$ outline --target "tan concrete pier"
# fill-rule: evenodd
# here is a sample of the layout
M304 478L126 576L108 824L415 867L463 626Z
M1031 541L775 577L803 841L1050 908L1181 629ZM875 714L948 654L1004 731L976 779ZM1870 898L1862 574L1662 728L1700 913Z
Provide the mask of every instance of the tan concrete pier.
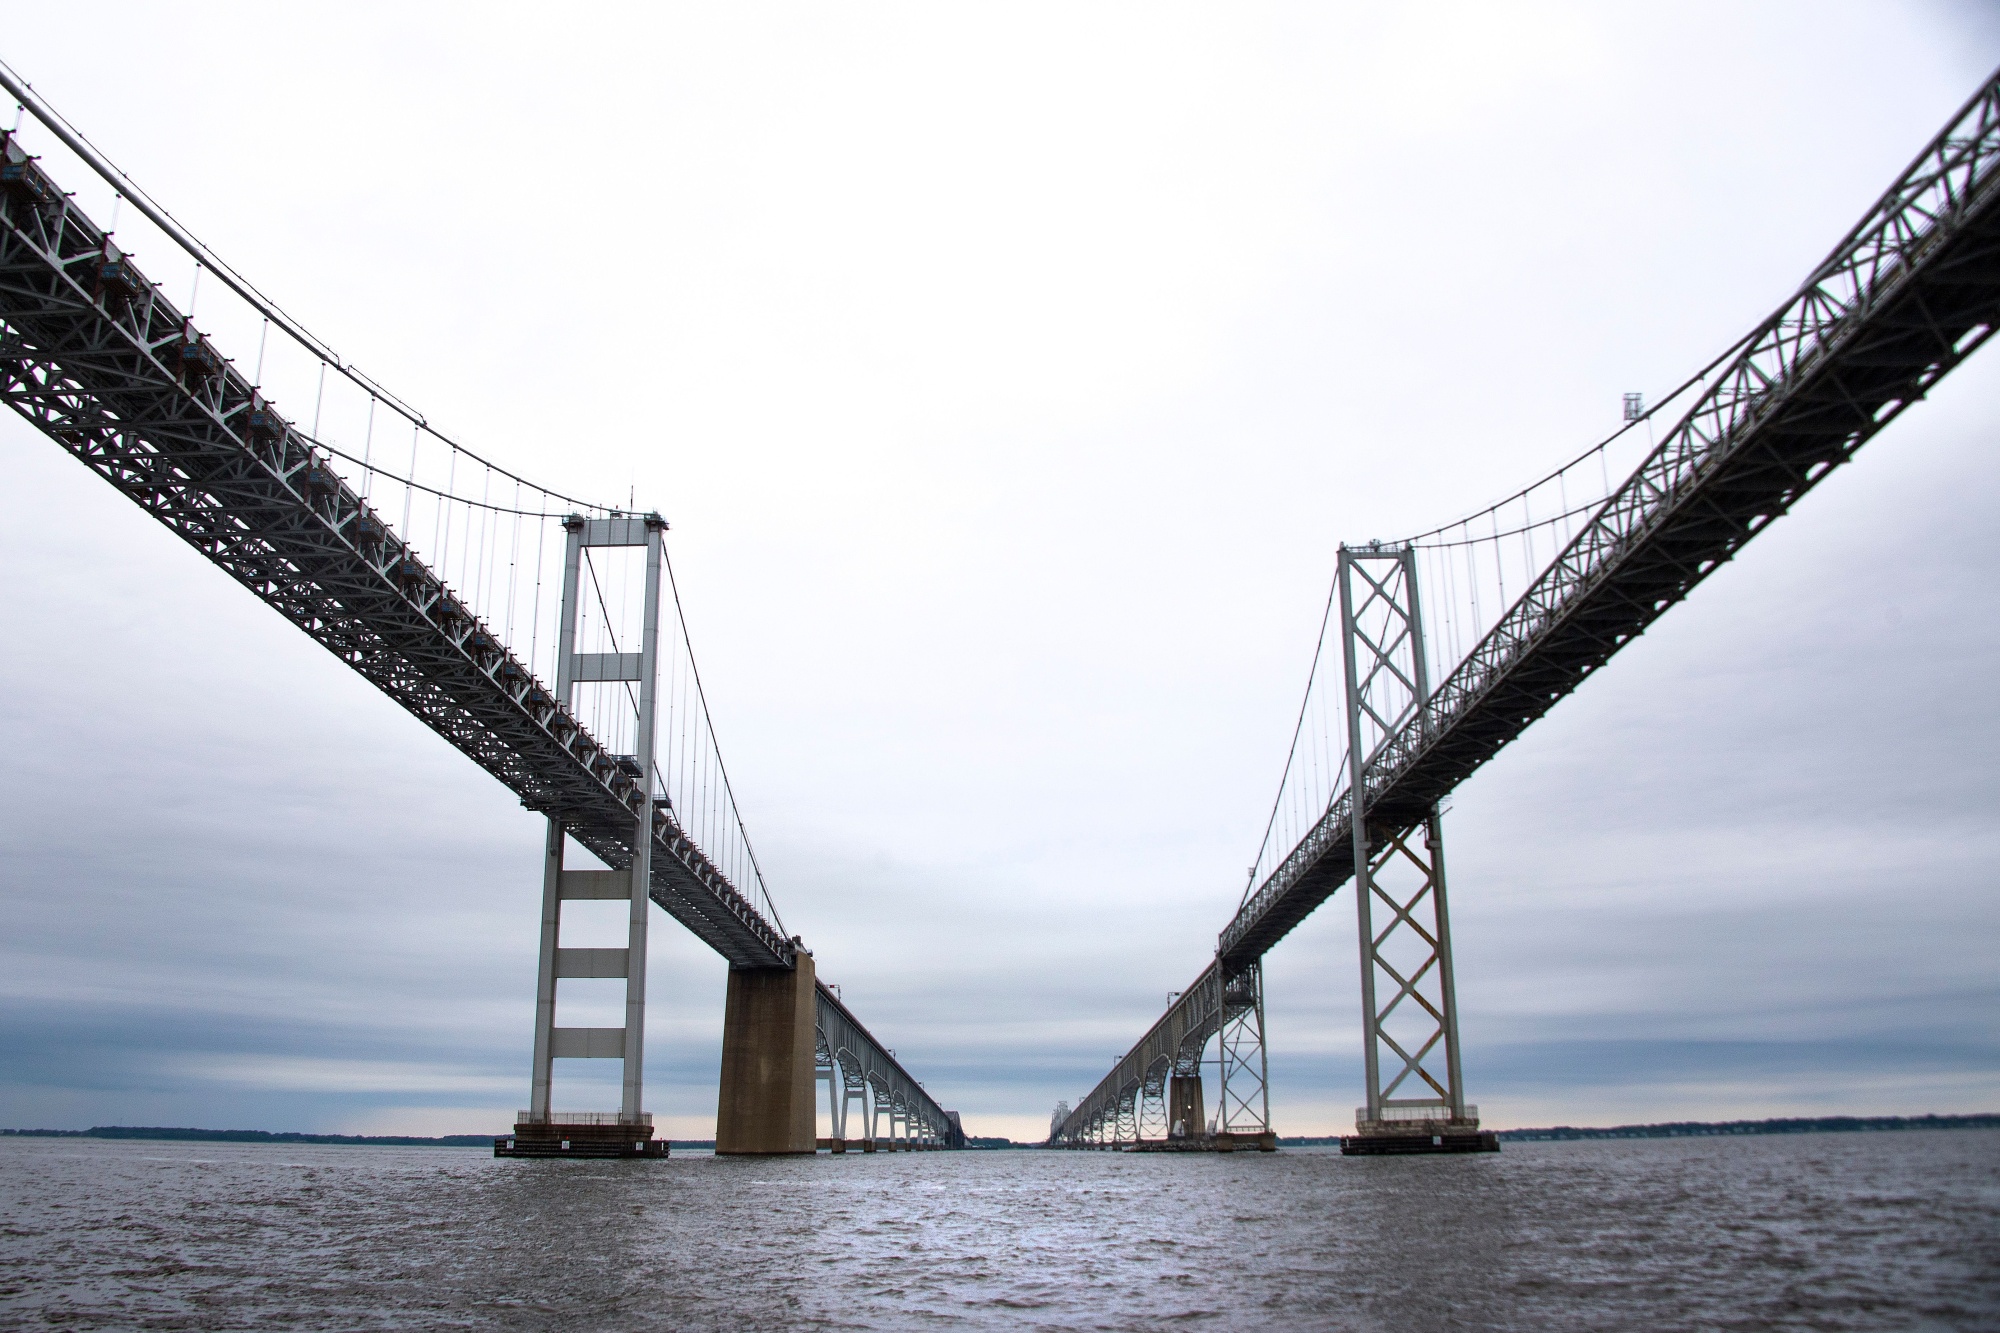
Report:
M816 1152L815 1095L815 970L812 955L800 950L795 969L732 969L728 976L716 1144L717 1155L808 1155Z

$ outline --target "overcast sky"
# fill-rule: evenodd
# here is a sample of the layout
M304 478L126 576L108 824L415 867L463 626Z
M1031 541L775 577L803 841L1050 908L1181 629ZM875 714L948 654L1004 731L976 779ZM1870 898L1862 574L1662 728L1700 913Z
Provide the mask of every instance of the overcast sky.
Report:
M1409 532L1472 510L1585 448L1616 424L1622 391L1666 391L1778 304L2000 59L2000 30L1979 6L1813 2L1749 5L700 5L540 6L17 5L0 54L209 243L331 343L476 449L572 493L637 497L668 514L681 589L737 792L783 913L860 1014L974 1131L1038 1137L1205 963L1239 893L1277 783L1339 542ZM1468 1089L1490 1125L2000 1108L2000 787L1990 666L2000 645L2000 352L1977 357L1457 793L1447 819ZM21 421L0 420L0 643L0 1125L156 1124L424 1133L498 1130L526 1099L541 825L502 788ZM1343 892L1269 956L1273 1112L1282 1133L1340 1132L1361 1094L1351 895ZM724 976L721 962L663 917L652 939L648 1104L674 1135L712 1133ZM612 1093L573 1082L559 1104L612 1105Z

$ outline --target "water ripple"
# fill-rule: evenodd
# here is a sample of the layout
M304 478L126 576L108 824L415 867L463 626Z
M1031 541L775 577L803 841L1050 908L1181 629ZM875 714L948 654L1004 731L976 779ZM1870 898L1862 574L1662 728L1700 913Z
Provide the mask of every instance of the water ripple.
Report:
M1349 1160L1314 1150L1209 1157L1009 1152L746 1161L687 1155L663 1163L497 1161L474 1150L0 1140L0 1326L11 1328L403 1330L1081 1329L1570 1330L1963 1330L2000 1328L2000 1132L1964 1131L1509 1145L1500 1156Z

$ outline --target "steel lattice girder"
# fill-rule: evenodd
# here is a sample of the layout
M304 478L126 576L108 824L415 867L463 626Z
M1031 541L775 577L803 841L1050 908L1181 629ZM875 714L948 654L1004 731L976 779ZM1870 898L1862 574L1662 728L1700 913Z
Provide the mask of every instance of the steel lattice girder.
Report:
M1386 741L1369 762L1364 782L1367 824L1381 834L1409 832L1448 793L1766 527L1986 340L2000 314L2000 77L1995 75L1811 276L1799 292L1761 326L1715 384L1431 697L1428 728L1414 718ZM1259 957L1353 876L1347 791L1260 887L1218 938L1219 954L1233 968Z
M1379 989L1374 992L1375 1014L1364 1018L1364 1041L1371 1037L1398 1062L1385 1078L1380 1065L1371 1065L1369 1099L1378 1113L1412 1076L1427 1086L1456 1120L1464 1105L1457 1054L1458 1036L1444 902L1440 829L1435 815L1416 829L1382 839L1370 853L1368 884L1373 897L1389 911L1389 922L1374 932L1364 954L1364 966L1376 969L1391 983L1386 1001ZM1384 943L1412 936L1421 943L1418 954L1406 958L1402 968L1383 955ZM1386 1029L1391 1018L1404 1006L1423 1015L1401 1041ZM1417 874L1414 889L1406 881L1395 894L1386 889L1382 872L1394 863ZM1443 1083L1430 1066L1433 1058L1442 1065ZM1422 856L1410 844L1421 838Z
M11 407L514 791L527 807L561 816L579 842L613 868L627 868L641 790L498 640L268 405L163 296L119 258L127 287L99 281L111 249L107 236L31 163L0 199L0 392ZM714 865L664 808L656 811L652 898L736 967L791 967L794 948ZM21 160L9 137L0 133L0 147Z
M1169 1074L1196 1074L1202 1053L1211 1037L1218 1035L1226 1023L1256 1006L1255 977L1243 973L1225 978L1218 965L1211 964L1156 1023L1051 1135L1050 1143L1074 1147L1090 1141L1092 1133L1106 1124L1115 1124L1121 1106Z
M1217 1103L1216 1126L1220 1132L1241 1132L1252 1125L1259 1133L1270 1129L1264 1107L1268 1100L1264 1058L1262 1025L1255 1007L1243 1009L1224 1024L1220 1032L1218 1046L1220 1072L1215 1095Z

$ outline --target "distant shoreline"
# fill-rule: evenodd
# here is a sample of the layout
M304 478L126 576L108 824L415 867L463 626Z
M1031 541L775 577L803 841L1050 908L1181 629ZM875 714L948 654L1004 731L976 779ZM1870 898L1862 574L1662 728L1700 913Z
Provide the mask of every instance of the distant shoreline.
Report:
M1708 1122L1673 1122L1605 1127L1580 1127L1566 1126L1501 1130L1496 1133L1502 1141L1560 1141L1739 1136L1756 1135L1873 1132L1958 1129L2000 1129L2000 1113L1868 1117L1840 1116ZM1330 1146L1340 1144L1339 1136L1280 1137L1279 1146Z
M1947 1129L2000 1129L2000 1112L1983 1114L1867 1117L1841 1116L1717 1122L1676 1122L1597 1128L1563 1126L1498 1131L1502 1140L1533 1141L1694 1137L1818 1133L1886 1132Z
M100 1126L85 1130L23 1129L0 1129L0 1137L83 1138L106 1140L133 1140L300 1145L401 1146L491 1148L495 1138L505 1135L485 1134L448 1135L436 1137L317 1134L252 1130L215 1130L174 1127ZM714 1148L714 1140L671 1140L672 1147L697 1150Z
M2000 1129L2000 1112L1979 1114L1869 1117L1842 1116L1710 1122L1673 1122L1605 1127L1560 1126L1496 1131L1500 1139L1516 1141L1563 1141L1737 1136L1787 1134L1895 1132L1921 1130ZM431 1137L349 1135L169 1127L99 1126L84 1130L0 1129L0 1137L70 1138L290 1145L394 1146L491 1148L496 1134L474 1134ZM1342 1138L1330 1136L1279 1136L1280 1147L1337 1146ZM969 1149L1032 1148L1044 1145L993 1138L968 1138ZM672 1148L698 1151L714 1149L714 1140L674 1140Z

